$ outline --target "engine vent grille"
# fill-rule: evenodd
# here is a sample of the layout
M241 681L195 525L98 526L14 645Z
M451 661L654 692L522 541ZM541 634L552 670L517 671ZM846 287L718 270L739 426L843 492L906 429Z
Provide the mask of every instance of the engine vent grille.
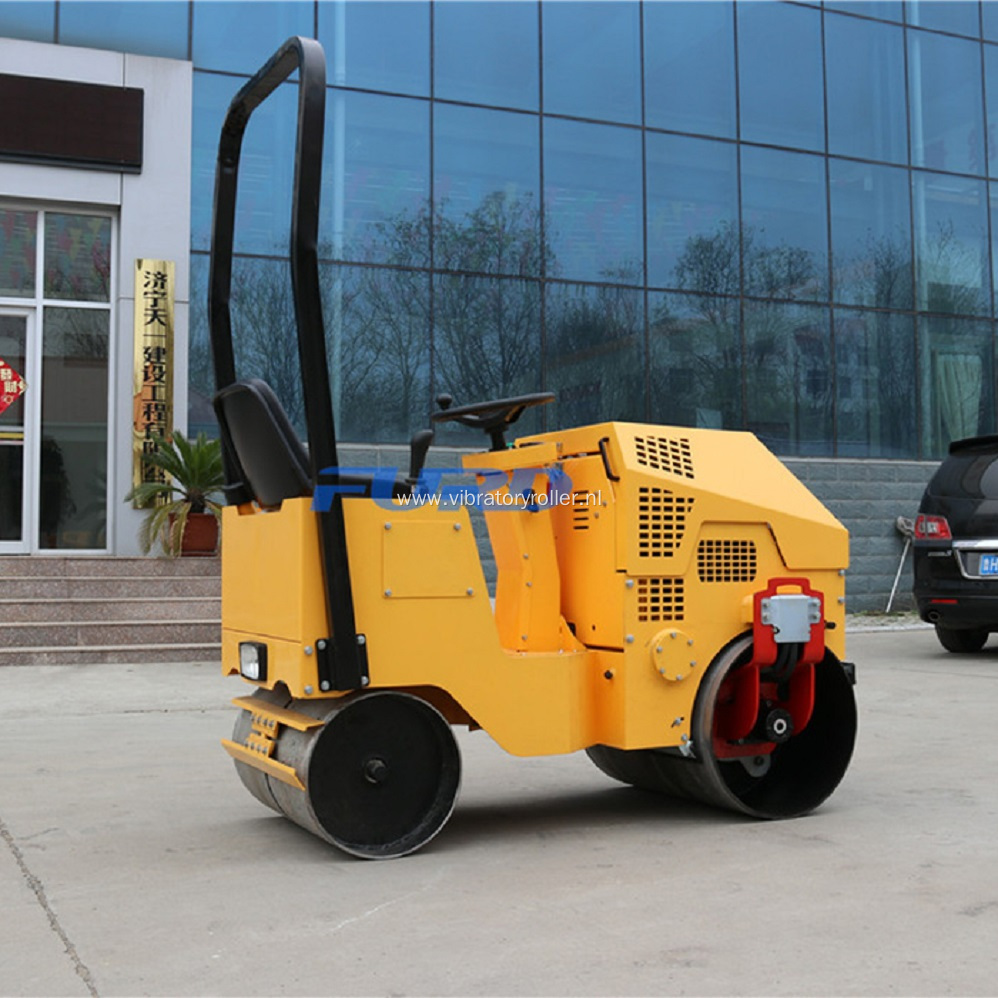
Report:
M651 487L638 487L638 553L640 557L654 557L671 556L681 542L686 526L686 519L693 507L694 499L675 496L668 490Z
M590 513L588 504L590 493L586 490L578 490L573 492L572 512L573 530L589 530Z
M654 578L648 577L637 579L638 617L639 622L653 622L680 621L684 619L684 578Z
M705 539L699 543L697 553L697 563L699 579L703 582L750 582L755 579L757 572L757 554L755 542L748 540L717 539Z
M657 470L669 472L677 476L691 479L695 478L689 438L635 437L635 447L638 464Z

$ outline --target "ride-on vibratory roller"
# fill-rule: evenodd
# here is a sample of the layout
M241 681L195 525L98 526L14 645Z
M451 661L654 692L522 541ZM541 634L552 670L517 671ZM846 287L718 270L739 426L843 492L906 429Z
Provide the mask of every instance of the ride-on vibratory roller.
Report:
M433 431L415 434L408 477L341 469L337 452L318 278L317 235L325 91L324 53L315 41L292 37L234 98L221 132L216 183L209 302L217 391L215 402L229 480L223 522L223 672L240 675L254 690L235 701L240 712L227 748L246 787L260 801L349 853L370 858L400 857L427 843L444 826L455 804L462 769L453 726L482 729L514 756L585 752L604 773L636 787L696 799L759 818L791 818L816 808L837 787L850 761L857 725L852 666L843 660L847 531L750 433L612 422L506 440L506 432L526 408L552 401L546 393L440 408L430 419L483 429L489 449L465 457L464 481L483 509L498 573L493 607L466 503L441 491L423 466ZM236 380L229 303L237 179L242 135L253 110L297 69L300 77L290 267L309 447L302 445L273 392L262 380Z

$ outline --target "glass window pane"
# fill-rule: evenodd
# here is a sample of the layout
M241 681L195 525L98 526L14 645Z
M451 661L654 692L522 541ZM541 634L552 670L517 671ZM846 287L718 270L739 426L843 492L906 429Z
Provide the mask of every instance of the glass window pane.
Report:
M992 292L993 296L998 297L998 184L992 182L989 186L989 196L991 227L991 260Z
M644 306L642 292L618 287L589 287L554 284L548 286L545 352L545 387L556 393L556 401L548 410L549 426L568 427L596 423L612 419L642 421L645 417Z
M45 549L106 548L108 409L108 359L110 316L108 309L46 308L44 314L40 475L39 494L39 546Z
M115 2L95 2L62 2L59 8L59 43L130 52L151 56L188 59L188 4L179 0L159 0L155 3Z
M498 3L454 1L435 5L434 28L434 93L438 98L537 110L539 99L538 38L538 15L536 2Z
M916 172L913 176L916 276L916 305L920 310L960 314L990 314L991 295L988 255L985 182L965 178Z
M951 441L973 436L993 433L995 429L995 403L993 362L994 344L993 326L990 322L942 317L921 317L918 322L922 409L922 457L942 457Z
M985 97L987 112L989 168L989 172L992 177L998 176L998 46L990 45L984 45ZM998 3L994 6L998 10Z
M640 40L639 5L628 0L580 2L564 0L543 5L544 87L544 108L546 112L638 124L641 117Z
M430 407L430 339L429 276L425 273L401 269L359 268L328 265L319 268L326 326L326 341L338 439L349 441L407 443L415 430L427 427Z
M190 437L195 437L202 430L214 437L218 437L217 422L211 402L215 392L215 382L207 313L209 258L208 253L191 253L190 265L189 351L188 364L188 429Z
M735 137L734 21L733 4L726 2L707 3L679 0L668 3L645 3L644 8L644 37L646 124L652 127L730 137Z
M904 309L912 309L912 268L908 172L903 169L836 160L829 160L833 267L833 299L838 302Z
M650 418L653 423L714 428L738 429L742 427L742 365L738 299L691 294L653 294L649 296L651 407Z
M425 216L429 192L429 105L425 101L328 90L326 110L326 129L320 227L320 255L334 259L385 261L395 258L397 262L419 265L428 264L429 243L427 227L417 221Z
M453 396L455 405L536 392L541 387L540 286L538 282L514 279L456 276L438 276L434 283L434 328L433 333L434 393L447 392ZM454 423L445 423L437 429L437 444L482 446L484 438L480 432L460 428ZM516 424L514 436L523 436L541 428L540 406L527 411Z
M274 391L299 435L305 439L305 419L289 263L285 260L261 260L236 256L233 261L230 302L236 375L240 380L255 377L266 381Z
M0 541L23 541L23 537L25 418L25 399L23 393L0 412L0 431L4 431L0 444ZM23 315L0 314L0 360L5 365L2 372L5 378L21 380L27 368L27 318ZM0 396L13 387L8 380L0 379Z
M822 78L821 11L779 3L737 3L741 131L743 140L819 150L824 148L824 115Z
M832 401L833 395L828 311L823 308L763 302L746 302L744 311L746 363L745 371L747 427L778 455L825 456L832 454Z
M909 100L911 125L912 164L932 169L981 174L984 170L981 45L967 40L918 31L908 31Z
M55 39L55 0L37 0L29 3L22 0L4 0L0 5L0 36L52 43Z
M253 114L246 131L241 154L235 230L236 251L287 254L290 237L290 222L298 91L296 84L284 84ZM193 81L192 247L207 250L210 246L213 193L219 134L230 103L243 81L231 77L195 72Z
M246 5L225 0L199 0L193 4L192 57L195 68L228 71L249 76L256 72L286 39L294 35L314 37L314 7L311 3L281 2L274 0L253 0L250 17Z
M9 209L0 209L0 295L32 297L35 291L37 212Z
M829 151L843 155L905 163L907 158L904 33L902 28L871 21L830 15L825 19L825 41L827 57L827 86Z
M44 278L44 295L48 298L70 299L80 301L108 301L110 292L110 259L111 219L106 217L50 212L45 217Z
M641 135L637 130L608 126L547 119L544 126L546 236L553 259L548 271L550 275L585 280L615 280L639 284L643 276Z
M907 24L931 29L978 37L980 33L979 12L979 4L970 0L909 0L907 7ZM985 8L991 3L984 3Z
M378 3L325 0L318 4L318 39L324 46L327 62L327 80L329 84L423 96L428 96L430 88L429 71L429 2L382 0Z
M904 6L902 0L838 0L834 3L829 0L825 0L824 8L854 13L899 22L903 20Z
M745 293L768 297L824 300L827 296L827 235L824 161L821 157L746 147L742 151L742 246Z
M698 292L738 294L740 289L738 228L737 153L734 144L652 133L646 135L648 224L648 280L651 285L670 286Z
M984 38L990 40L994 41L998 40L998 5L991 2L982 3L982 33Z
M835 314L836 400L836 454L843 457L917 458L915 391L916 380L914 323L911 317L881 312L836 310Z
M435 195L437 199L438 224L435 240L435 265L439 268L540 277L539 141L537 117L498 111L441 105L435 108Z

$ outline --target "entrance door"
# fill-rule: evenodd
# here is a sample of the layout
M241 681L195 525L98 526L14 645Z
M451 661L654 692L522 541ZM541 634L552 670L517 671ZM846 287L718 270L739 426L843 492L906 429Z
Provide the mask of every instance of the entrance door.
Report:
M35 440L31 384L34 372L29 369L30 329L32 314L14 309L0 308L0 554L26 553L31 545L30 528L34 521L34 495L31 486L34 476L30 465Z

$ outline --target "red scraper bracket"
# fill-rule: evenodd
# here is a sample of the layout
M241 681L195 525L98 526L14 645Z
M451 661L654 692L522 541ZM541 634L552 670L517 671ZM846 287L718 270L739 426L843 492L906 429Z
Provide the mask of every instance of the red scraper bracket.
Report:
M784 737L804 730L814 710L815 688L814 666L825 657L824 597L822 593L811 588L806 578L770 578L766 588L753 595L753 646L752 659L726 676L717 697L713 731L714 754L719 759L770 755Z

